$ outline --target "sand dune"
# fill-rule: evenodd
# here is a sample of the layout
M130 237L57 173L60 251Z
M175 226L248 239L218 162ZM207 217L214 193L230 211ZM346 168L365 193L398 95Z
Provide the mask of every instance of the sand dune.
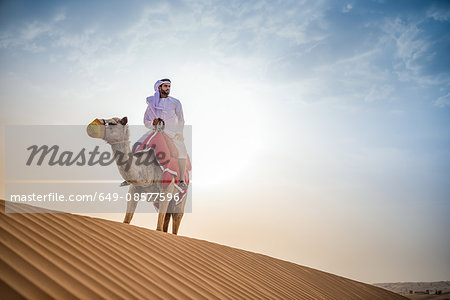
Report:
M96 299L100 298L113 299L218 299L368 299L406 299L399 295L383 289L267 256L196 239L173 235L111 221L64 213L5 213L5 203L2 199L0 219L0 277L1 297L5 299L19 298L42 299L50 298L63 299ZM9 204L18 212L23 211L23 204Z

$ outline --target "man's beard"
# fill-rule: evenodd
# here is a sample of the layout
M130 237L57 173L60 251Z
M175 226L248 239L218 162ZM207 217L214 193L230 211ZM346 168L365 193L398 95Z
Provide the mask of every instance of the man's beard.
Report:
M167 92L163 90L161 90L161 94L165 96L168 96L170 92L168 90Z

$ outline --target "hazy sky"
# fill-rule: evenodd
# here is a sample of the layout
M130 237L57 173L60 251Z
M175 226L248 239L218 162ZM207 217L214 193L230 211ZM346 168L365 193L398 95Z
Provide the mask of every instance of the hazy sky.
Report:
M186 121L193 129L193 213L185 215L180 230L180 234L262 253L365 282L450 280L450 274L450 57L450 1L199 1L108 1L92 3L88 1L1 1L0 7L0 83L2 140L5 126L15 124L87 124L97 117L128 116L131 124L141 124L146 105L145 98L153 93L153 84L158 78L172 78L172 95L182 101ZM156 214L138 214L132 223L154 229L156 225ZM123 214L106 216L122 221Z

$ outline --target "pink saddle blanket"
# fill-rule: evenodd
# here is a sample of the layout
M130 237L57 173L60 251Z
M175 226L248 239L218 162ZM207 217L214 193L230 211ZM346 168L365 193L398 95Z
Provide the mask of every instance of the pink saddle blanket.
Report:
M189 172L192 168L192 167L189 155L187 157L185 172L184 176L186 185L186 189L179 186L180 173L178 159L178 150L170 137L163 132L157 131L149 131L146 136L144 136L133 146L133 154L144 153L152 150L154 152L155 158L162 170L162 186L165 190L173 180L171 179L175 179L175 186L179 192L178 202L177 200L175 205L179 204L187 192L190 183ZM158 210L159 205L157 202L153 203Z

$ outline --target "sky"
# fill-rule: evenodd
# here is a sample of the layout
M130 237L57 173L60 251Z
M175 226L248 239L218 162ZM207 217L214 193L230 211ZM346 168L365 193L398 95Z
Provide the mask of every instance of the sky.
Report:
M450 2L442 1L187 1L0 1L0 68L1 181L0 197L5 198L5 128L14 125L86 125L96 118L128 116L130 124L141 125L148 95L152 95L154 81L163 78L172 79L171 94L182 102L186 124L192 125L192 194L193 212L184 215L179 234L261 253L368 283L382 282L450 280L450 118ZM156 214L135 214L132 224L155 229ZM123 214L97 215L122 222Z

